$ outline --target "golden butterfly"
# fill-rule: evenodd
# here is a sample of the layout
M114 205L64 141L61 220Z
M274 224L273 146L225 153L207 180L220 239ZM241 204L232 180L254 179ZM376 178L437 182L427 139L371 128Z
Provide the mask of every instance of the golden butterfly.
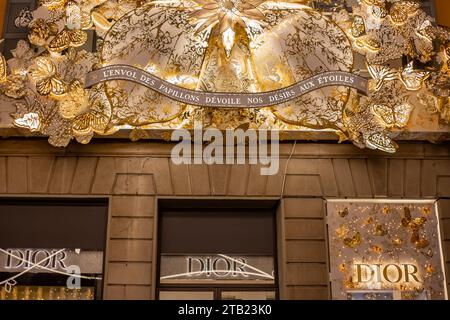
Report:
M429 242L425 237L421 238L418 230L417 230L412 233L412 235L410 241L412 243L416 246L417 249L421 249L425 248L429 246Z
M407 66L401 71L400 76L400 80L403 84L407 90L413 91L417 91L421 89L425 80L430 76L430 72L414 69L413 65L413 61L412 61L407 64Z
M366 64L368 72L369 72L370 76L374 79L375 83L374 87L372 88L375 92L376 91L380 90L386 80L387 81L394 80L398 78L398 74L397 70L392 69L388 66L378 65L374 65Z
M88 37L85 31L75 29L73 30L65 28L52 39L48 46L49 51L56 52L60 52L70 47L79 47L83 45L87 41Z
M354 248L361 244L361 235L359 232L355 232L357 233L351 238L344 238L343 242L347 247Z
M383 1L377 0L363 0L365 4L371 6L371 12L373 16L379 19L383 19L388 16L395 25L402 25L407 21L409 17L413 15L419 10L421 5L419 1L407 0L409 1L401 1L393 3L387 3Z
M375 230L375 235L378 236L384 236L388 233L383 227L383 225L376 225Z
M403 226L408 228L413 231L419 230L426 222L428 220L424 217L412 218L409 207L404 207L404 216L401 220L401 222Z
M373 113L384 123L386 127L390 128L395 127L402 128L406 126L409 120L411 112L413 108L411 105L405 103L403 104L392 107L384 105L373 105L372 108Z
M94 132L100 133L104 132L105 128L109 121L108 117L102 113L94 111L90 111L90 112L80 115L74 118L72 127L75 133L80 134L86 134L91 132L91 130L96 131Z
M64 82L58 77L56 68L52 61L48 58L44 57L39 57L35 60L35 64L33 68L31 73L32 77L36 82L36 89L39 94L44 95L55 94L53 95L59 96L65 94L68 90L68 85Z

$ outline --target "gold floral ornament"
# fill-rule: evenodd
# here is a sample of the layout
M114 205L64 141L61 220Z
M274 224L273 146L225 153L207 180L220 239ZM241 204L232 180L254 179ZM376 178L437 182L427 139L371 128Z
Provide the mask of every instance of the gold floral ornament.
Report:
M412 218L410 210L408 207L404 207L404 216L401 220L402 227L408 228L411 232L411 237L410 242L414 244L418 249L426 248L429 244L429 241L424 237L420 237L420 231L428 220L424 217Z

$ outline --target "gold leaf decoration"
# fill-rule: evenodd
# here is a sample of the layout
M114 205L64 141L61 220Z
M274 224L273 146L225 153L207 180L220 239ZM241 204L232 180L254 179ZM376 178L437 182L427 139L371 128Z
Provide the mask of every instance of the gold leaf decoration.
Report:
M357 233L351 238L344 238L343 241L344 245L351 248L354 248L360 245L361 243L361 235L359 232L355 232Z
M77 133L82 134L86 134L92 130L99 133L104 132L109 120L110 119L103 114L98 112L93 111L80 115L74 118L73 123L73 128Z

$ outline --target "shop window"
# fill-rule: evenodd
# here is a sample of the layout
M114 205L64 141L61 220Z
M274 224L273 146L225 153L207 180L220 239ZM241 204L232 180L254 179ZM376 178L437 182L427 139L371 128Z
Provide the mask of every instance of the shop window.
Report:
M0 199L0 300L87 300L100 299L102 294L102 282L107 216L107 202L103 200L97 200L27 199Z
M255 299L260 300L275 299L277 295L275 213L277 202L271 201L229 201L172 200L159 202L159 276L158 295L159 299L202 299L245 300Z
M394 200L347 200L327 200L328 238L329 243L331 286L333 299L366 300L439 300L447 298L446 286L437 207L434 201Z

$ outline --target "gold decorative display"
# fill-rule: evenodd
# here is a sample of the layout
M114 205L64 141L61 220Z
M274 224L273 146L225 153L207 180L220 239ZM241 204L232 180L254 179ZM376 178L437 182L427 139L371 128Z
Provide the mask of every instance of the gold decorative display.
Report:
M94 296L95 290L93 287L83 287L79 289L69 289L65 287L51 286L16 286L12 288L11 292L7 292L4 287L0 288L0 300L94 300Z
M433 19L421 10L419 1L363 0L353 5L337 6L335 11L324 14L313 5L321 1L206 0L40 0L29 25L29 43L21 39L8 62L0 55L0 93L15 103L14 125L49 136L49 142L55 146L66 146L73 138L82 143L88 143L94 134L109 135L123 128L141 129L160 129L193 128L194 122L201 122L204 128L233 129L243 125L252 129L293 130L333 130L341 140L350 140L356 145L395 153L397 146L392 139L392 131L407 130L416 97L431 112L438 112L443 122L450 123L450 31L434 24ZM363 75L364 70L355 69L356 54L365 59L370 77L370 94L365 96L347 86L338 84L319 88L286 102L255 108L214 108L179 102L138 83L125 80L111 80L86 88L86 75L96 70L115 65L126 65L138 68L179 87L200 92L256 94L284 88L330 70ZM87 53L89 33L96 38L96 47ZM406 65L394 67L391 62L403 58Z
M388 202L365 200L330 200L327 206L332 294L334 299L446 299L446 292L442 256L440 244L438 219L433 201L411 201L401 200Z

